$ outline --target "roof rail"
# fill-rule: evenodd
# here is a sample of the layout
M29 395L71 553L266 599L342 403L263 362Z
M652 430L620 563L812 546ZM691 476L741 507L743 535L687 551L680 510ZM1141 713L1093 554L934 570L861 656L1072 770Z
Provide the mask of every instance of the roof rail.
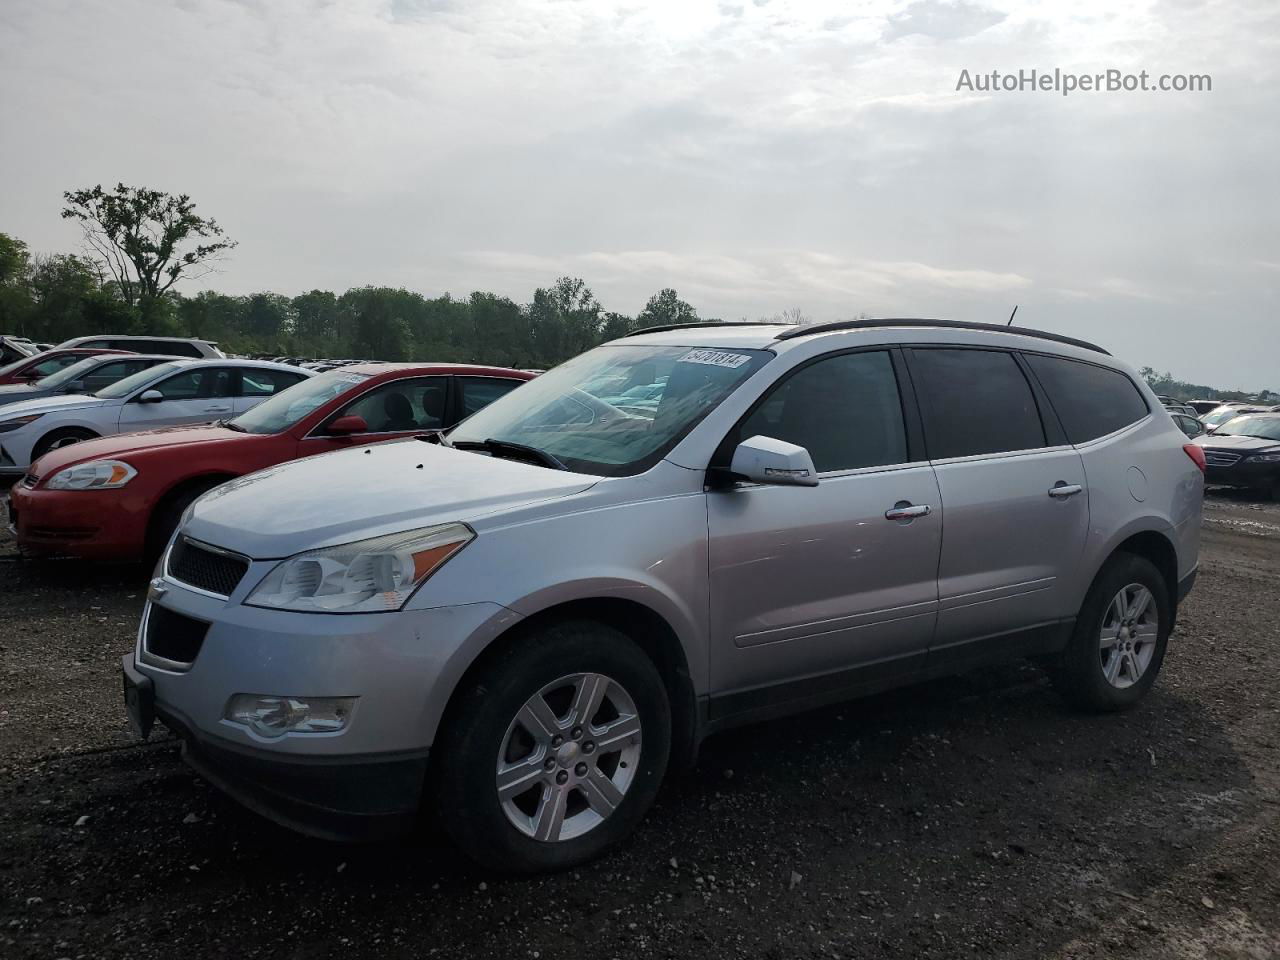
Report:
M814 334L853 329L885 327L933 327L951 329L961 329L1016 334L1071 345L1110 356L1110 352L1095 344L1066 336L1023 327L979 322L971 322L937 319L907 318L876 318L870 319L851 320L801 326L779 333L774 339L783 340Z
M781 324L774 321L697 321L699 322L668 324L651 326L634 330L624 335L626 337L683 329L752 326L776 326Z

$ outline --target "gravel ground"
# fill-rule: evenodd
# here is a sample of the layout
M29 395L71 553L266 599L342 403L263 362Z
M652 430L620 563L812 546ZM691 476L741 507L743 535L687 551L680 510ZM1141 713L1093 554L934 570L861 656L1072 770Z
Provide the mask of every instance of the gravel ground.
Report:
M707 742L697 771L669 783L637 836L614 855L575 872L530 880L502 880L472 871L436 836L385 846L341 846L297 837L236 806L184 769L174 741L130 742L119 695L118 659L132 647L147 571L20 560L0 533L0 957L499 957L847 957L1266 958L1280 956L1280 508L1223 494L1209 498L1200 581L1181 615L1161 680L1143 705L1120 717L1071 714L1033 666L1013 665L721 735Z

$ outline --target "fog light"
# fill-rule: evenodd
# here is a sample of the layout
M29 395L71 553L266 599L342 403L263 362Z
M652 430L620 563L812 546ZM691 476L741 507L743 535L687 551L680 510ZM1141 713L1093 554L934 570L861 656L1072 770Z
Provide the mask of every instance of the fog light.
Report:
M357 697L294 697L247 694L238 694L230 699L224 717L232 722L246 726L262 737L275 738L291 732L304 733L334 733L343 730L348 724Z

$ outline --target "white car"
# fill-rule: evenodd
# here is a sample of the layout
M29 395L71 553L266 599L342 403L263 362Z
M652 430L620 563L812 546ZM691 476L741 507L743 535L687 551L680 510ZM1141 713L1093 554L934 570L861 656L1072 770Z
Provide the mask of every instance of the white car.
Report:
M138 431L167 426L210 422L238 416L268 397L312 376L313 372L282 364L259 361L211 360L176 360L154 366L118 381L90 395L58 395L14 403L0 411L0 475L24 474L31 463L52 449L100 436Z

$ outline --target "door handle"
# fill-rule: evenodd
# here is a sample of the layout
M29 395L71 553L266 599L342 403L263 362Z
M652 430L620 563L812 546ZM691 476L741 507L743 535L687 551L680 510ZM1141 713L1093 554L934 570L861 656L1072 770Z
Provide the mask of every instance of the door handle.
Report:
M1058 499L1065 499L1080 493L1083 489L1082 485L1078 484L1069 484L1063 481L1060 481L1047 491L1049 496Z
M211 406L205 408L204 412L231 412L231 406Z
M900 501L892 508L886 511L885 516L886 520L899 521L905 520L909 521L917 517L928 516L931 512L931 507L927 505L913 505L906 501Z

